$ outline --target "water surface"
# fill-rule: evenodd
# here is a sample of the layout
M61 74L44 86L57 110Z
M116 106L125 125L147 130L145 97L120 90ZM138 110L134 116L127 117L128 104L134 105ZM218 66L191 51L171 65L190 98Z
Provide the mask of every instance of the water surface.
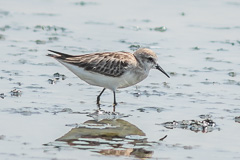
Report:
M211 1L192 1L188 0L178 1L156 1L152 0L132 1L74 1L55 0L47 1L19 1L13 0L0 2L0 45L1 51L0 68L0 159L49 159L70 160L82 158L87 159L134 159L138 158L159 159L240 159L238 134L240 130L239 118L240 114L240 85L239 73L240 26L239 21L240 3L236 1L225 0ZM46 56L48 49L60 51L75 55L95 52L112 51L134 51L139 47L146 47L155 51L158 55L159 63L170 75L170 79L157 70L152 70L146 80L134 86L117 91L117 104L116 113L112 113L112 106L113 96L111 91L105 91L101 98L102 105L99 112L96 103L96 96L100 93L101 88L88 85L79 79L55 60Z

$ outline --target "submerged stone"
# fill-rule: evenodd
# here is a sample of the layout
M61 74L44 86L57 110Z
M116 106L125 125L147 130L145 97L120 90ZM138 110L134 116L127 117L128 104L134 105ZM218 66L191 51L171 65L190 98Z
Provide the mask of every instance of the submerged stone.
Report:
M17 97L22 95L22 91L15 89L11 91L10 90L11 96L16 96Z
M206 133L211 132L216 129L216 123L208 117L212 117L209 115L204 115L206 116L200 115L201 118L208 118L201 121L195 120L186 120L178 121L166 122L162 124L165 128L169 129L180 128L190 130L196 132L201 132Z

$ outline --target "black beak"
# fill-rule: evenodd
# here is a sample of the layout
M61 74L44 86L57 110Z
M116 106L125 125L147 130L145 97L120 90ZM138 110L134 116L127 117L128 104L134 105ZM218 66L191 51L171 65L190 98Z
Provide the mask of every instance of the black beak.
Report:
M170 77L157 63L156 68L157 69L167 76L169 79Z

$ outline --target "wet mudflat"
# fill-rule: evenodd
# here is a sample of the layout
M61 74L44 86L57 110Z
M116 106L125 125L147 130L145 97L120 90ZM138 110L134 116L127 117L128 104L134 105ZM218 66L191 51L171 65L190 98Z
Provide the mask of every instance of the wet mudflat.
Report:
M240 159L239 143L240 121L240 74L239 70L240 66L239 50L240 46L240 26L239 21L240 5L238 1L223 0L213 1L112 1L56 1L14 1L0 1L0 46L1 50L0 69L0 159L56 159L63 160L86 159L135 159L141 158L158 159ZM48 49L60 51L75 55L95 52L112 51L133 51L140 47L148 47L157 53L161 67L172 77L169 79L157 70L152 70L148 78L135 86L124 89L118 91L116 113L112 112L112 103L113 99L111 91L106 91L101 98L101 111L96 105L96 97L100 92L102 88L91 86L83 82L55 60L46 56Z

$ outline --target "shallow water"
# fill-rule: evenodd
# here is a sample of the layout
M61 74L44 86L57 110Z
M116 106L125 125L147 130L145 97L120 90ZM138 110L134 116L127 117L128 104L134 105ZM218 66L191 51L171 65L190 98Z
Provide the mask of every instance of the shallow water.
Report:
M240 159L240 147L238 134L240 130L239 118L240 114L240 82L239 73L240 26L239 21L240 5L238 1L219 0L215 1L192 1L188 0L178 1L144 1L106 1L77 1L73 0L67 1L59 0L43 1L37 0L33 2L28 0L20 1L0 1L0 45L1 51L0 68L0 159L52 159L69 160L82 158L87 159L122 159L134 159L138 158L161 159ZM160 65L172 77L169 79L157 70L152 71L147 79L135 86L124 89L118 91L116 113L112 112L112 105L113 96L111 91L106 91L101 98L101 111L96 105L96 96L100 93L101 88L88 85L79 79L52 58L45 56L48 49L55 50L77 55L94 52L111 51L134 51L139 47L148 47L157 53Z

